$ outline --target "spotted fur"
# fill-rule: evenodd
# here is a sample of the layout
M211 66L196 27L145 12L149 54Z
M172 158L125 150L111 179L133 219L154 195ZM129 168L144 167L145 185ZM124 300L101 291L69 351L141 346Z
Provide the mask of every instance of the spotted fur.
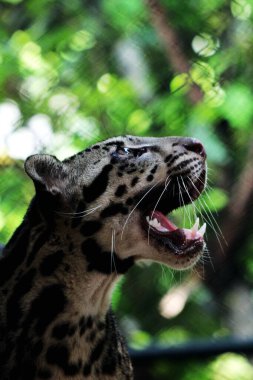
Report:
M150 259L180 269L194 265L203 249L202 245L196 246L194 251L182 257L169 246L157 243L151 236L148 240L147 232L142 225L145 208L157 205L159 196L163 207L173 201L161 193L168 178L189 178L196 183L205 169L205 159L200 142L187 138L142 138L127 136L110 139L97 144L61 162L56 157L47 155L35 155L28 158L25 164L25 170L34 182L36 192L23 221L5 248L0 263L0 368L1 380L30 380L49 379L53 380L110 379L133 379L132 368L124 342L118 330L113 314L110 309L110 295L114 284L137 260ZM185 202L189 202L188 195L183 193Z

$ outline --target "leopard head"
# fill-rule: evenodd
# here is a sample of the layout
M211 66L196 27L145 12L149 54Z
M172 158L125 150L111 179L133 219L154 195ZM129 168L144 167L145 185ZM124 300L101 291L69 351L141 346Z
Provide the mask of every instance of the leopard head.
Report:
M191 229L177 227L166 215L178 208L193 202L199 197L205 187L206 177L206 155L203 145L196 139L177 137L155 138L146 138L130 136L115 137L99 143L63 161L59 161L56 157L48 155L35 155L28 158L25 164L26 171L35 183L37 204L44 221L57 233L72 235L80 242L80 247L88 262L87 270L94 270L104 273L124 273L135 262L141 260L152 260L176 269L185 269L194 265L200 258L205 247L204 237L205 225L200 228L197 221Z

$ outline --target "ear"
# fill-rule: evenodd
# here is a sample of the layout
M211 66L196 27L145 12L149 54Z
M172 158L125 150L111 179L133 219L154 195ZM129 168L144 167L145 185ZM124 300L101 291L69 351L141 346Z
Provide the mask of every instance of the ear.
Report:
M65 165L54 156L48 155L31 155L25 162L25 170L26 172L34 182L36 190L45 190L53 194L63 193L67 180L67 175Z

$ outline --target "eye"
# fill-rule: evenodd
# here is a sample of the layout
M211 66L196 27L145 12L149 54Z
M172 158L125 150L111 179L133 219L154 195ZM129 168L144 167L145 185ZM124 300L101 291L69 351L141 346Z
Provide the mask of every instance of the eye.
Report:
M129 156L127 155L131 154L131 152L129 148L125 147L119 147L118 149L117 147L116 153L120 156Z
M131 158L137 158L148 151L147 147L137 148L119 147L117 147L117 148L112 154L113 157L118 159Z
M138 152L138 156L140 156L148 151L149 150L145 147L143 147L137 150Z
M147 152L147 148L145 147L139 148L135 148L121 147L117 149L117 153L120 155L129 156L138 157Z

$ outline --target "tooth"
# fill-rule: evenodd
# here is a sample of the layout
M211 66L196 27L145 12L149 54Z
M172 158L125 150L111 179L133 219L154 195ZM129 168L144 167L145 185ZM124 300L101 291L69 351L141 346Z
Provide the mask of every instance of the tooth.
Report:
M191 231L195 234L196 234L199 228L199 218L197 218L195 223L191 229Z
M203 237L205 233L206 229L206 223L204 223L200 229L198 231L199 234Z
M150 218L149 216L148 216L146 216L146 219L149 224Z

